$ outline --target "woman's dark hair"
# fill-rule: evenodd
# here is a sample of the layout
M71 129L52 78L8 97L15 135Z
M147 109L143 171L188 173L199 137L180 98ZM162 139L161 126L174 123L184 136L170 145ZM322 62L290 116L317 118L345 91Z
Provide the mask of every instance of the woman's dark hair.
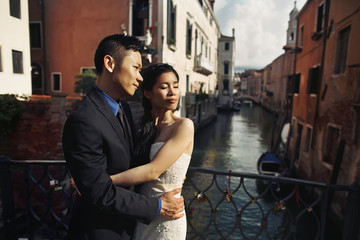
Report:
M155 140L158 133L155 127L153 117L151 113L152 108L150 100L144 96L143 96L142 100L144 111L141 128L139 130L136 135L134 153L134 158L138 165L145 164L149 162L149 157L151 145ZM162 74L170 72L174 73L179 82L179 76L175 69L171 66L167 64L163 63L157 63L150 66L142 70L141 74L143 78L143 81L141 86L142 92L147 91L151 91L159 78Z
M100 42L97 48L95 53L94 60L96 71L98 75L102 74L103 66L103 60L106 55L109 55L113 57L117 64L122 64L123 58L127 55L129 50L140 52L143 50L144 46L143 42L136 37L124 35L125 34L115 34L106 37Z

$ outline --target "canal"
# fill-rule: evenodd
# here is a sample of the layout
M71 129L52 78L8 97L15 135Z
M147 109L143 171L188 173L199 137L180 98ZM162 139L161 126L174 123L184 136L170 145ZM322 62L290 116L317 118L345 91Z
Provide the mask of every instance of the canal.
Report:
M242 106L241 111L232 113L219 113L216 120L196 133L195 140L194 149L190 166L226 171L238 172L257 173L257 161L261 154L270 150L272 134L272 127L274 122L272 114L266 111L260 106ZM192 202L190 212L188 209L188 217L196 231L204 233L203 238L198 237L188 226L188 232L187 239L220 239L219 232L228 239L244 239L243 235L250 239L257 237L260 239L269 239L261 229L262 214L256 206L249 205L246 209L236 209L233 204L220 200L225 196L215 189L214 184L210 187L213 178L202 175L187 175L191 178L202 190L207 189L205 193L207 198L203 197L201 193L185 183L183 193L186 204L197 194L200 200ZM229 178L226 176L221 176L217 178L220 188L230 192L239 185L239 179ZM256 181L251 179L246 179L247 191L254 196L258 195ZM281 226L281 222L286 221L286 216L274 216L275 219L268 222L268 229L273 224L278 231ZM244 206L252 199L242 191L242 193L236 196L237 205ZM273 207L273 200L269 200L263 199L261 204L265 211ZM274 239L280 239L288 234L288 229L285 229L283 233L273 233ZM244 210L240 227L236 223L236 213ZM215 217L211 209L218 209ZM236 229L230 236L226 235L234 229ZM257 236L258 232L262 232L261 234ZM239 231L243 231L242 235Z
M262 107L256 106L251 107L244 105L240 112L218 114L217 120L207 126L196 133L195 138L194 150L191 162L191 166L195 167L210 168L220 170L257 173L256 163L262 153L270 149L272 128L273 124L273 118L272 114L266 111Z

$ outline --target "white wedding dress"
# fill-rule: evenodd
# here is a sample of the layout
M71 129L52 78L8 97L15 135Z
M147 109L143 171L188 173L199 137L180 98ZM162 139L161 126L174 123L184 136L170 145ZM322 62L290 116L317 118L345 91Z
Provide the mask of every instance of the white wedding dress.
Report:
M186 226L187 228L186 216L176 220L170 220L159 215L148 225L137 223L133 239L138 240L184 240L186 237ZM159 177L157 180L142 184L139 190L140 194L151 197L159 197L164 193L172 190L178 187L181 187L189 165L191 157L190 155L183 153L176 162L163 173ZM150 159L151 161L165 143L163 142L157 142L152 144L150 152Z

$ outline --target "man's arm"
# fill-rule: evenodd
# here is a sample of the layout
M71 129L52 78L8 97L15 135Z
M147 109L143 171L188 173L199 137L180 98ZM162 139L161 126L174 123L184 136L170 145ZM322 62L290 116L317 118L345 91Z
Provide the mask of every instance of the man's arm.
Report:
M156 212L158 208L158 200L147 198L122 188L117 187L113 184L107 171L107 159L104 153L103 139L100 132L92 122L87 119L72 116L68 119L65 125L63 135L63 145L65 158L78 188L81 193L81 197L99 210L113 210L121 215L129 217L141 222L148 223L156 216Z

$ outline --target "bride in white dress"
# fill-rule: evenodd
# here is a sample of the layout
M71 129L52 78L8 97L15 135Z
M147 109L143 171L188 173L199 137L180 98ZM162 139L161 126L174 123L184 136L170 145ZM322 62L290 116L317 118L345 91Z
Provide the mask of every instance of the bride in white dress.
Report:
M143 93L144 116L142 129L139 132L135 145L134 154L134 158L142 164L144 164L124 172L111 176L113 182L117 185L126 186L144 183L139 186L138 192L144 195L154 197L160 197L162 200L161 195L177 188L181 188L189 165L193 149L194 127L193 123L190 119L177 117L173 113L177 107L180 94L179 85L179 77L176 71L169 64L153 64L142 72L144 80L142 85ZM182 213L183 217L175 220L166 218L166 211L161 208L161 213L148 225L137 223L133 239L139 240L144 239L178 240L186 238L186 225L187 227L185 212Z

